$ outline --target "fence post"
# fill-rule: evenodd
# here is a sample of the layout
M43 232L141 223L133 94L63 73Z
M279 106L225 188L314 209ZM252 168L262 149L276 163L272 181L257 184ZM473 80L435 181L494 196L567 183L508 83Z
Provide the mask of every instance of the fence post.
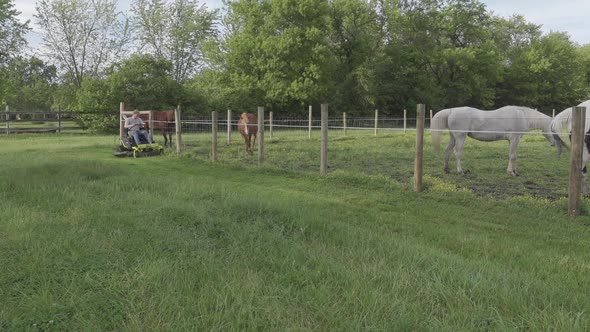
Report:
M120 139L122 139L124 135L124 124L123 117L124 107L124 103L122 102L120 102L120 111L119 115L120 131Z
M264 161L264 107L259 107L257 108L258 112L258 125L257 123L258 129L257 135L258 137L258 165L261 167Z
M8 135L10 131L10 126L9 122L10 120L9 107L7 104L5 107L6 117L6 121L5 125L6 129L6 134Z
M217 111L213 111L212 114L212 159L213 161L217 161L217 145L218 121L218 116Z
M269 138L272 139L273 137L273 113L271 110L269 113Z
M61 133L61 105L58 105L58 133Z
M403 111L403 132L406 133L407 123L407 111L405 108Z
M552 118L555 118L555 109L553 109L552 112Z
M176 136L175 134L176 142L176 149L177 155L181 155L181 107L182 106L178 105L175 110L175 122Z
M312 126L312 105L309 105L309 109L308 124L308 137L311 138Z
M344 136L346 136L347 128L347 119L346 112L343 112L343 128Z
M320 168L320 175L324 176L327 175L327 169L328 147L328 104L321 104L321 145Z
M583 157L584 135L586 112L586 107L574 107L572 110L572 124L571 147L570 177L569 180L568 205L568 214L571 218L580 215L580 211L582 182L582 163Z
M232 114L231 110L228 109L227 112L227 145L230 145L231 141L231 125L232 118L231 114Z
M432 127L433 111L434 110L430 109L430 115L429 113L430 117L429 124L429 128Z
M375 118L374 131L374 135L377 136L378 128L378 111L376 108L375 113Z
M418 104L417 107L416 139L416 152L415 159L414 182L414 192L422 192L422 184L423 162L423 151L424 131L425 109L425 104Z
M153 112L154 111L150 110L148 116L149 136L153 137ZM165 124L162 125L165 126Z

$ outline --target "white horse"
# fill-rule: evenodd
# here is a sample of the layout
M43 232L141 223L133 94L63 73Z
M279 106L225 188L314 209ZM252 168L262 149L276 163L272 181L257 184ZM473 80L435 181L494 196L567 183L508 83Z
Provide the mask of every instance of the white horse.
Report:
M572 117L572 113L573 107L570 107L556 115L551 124L551 130L553 133L555 139L559 139L565 141L571 135ZM583 171L583 177L582 188L584 194L589 194L585 181L586 183L587 170L586 166L587 162L590 158L590 139L589 135L590 127L590 99L577 106L586 107L586 115L584 132L586 133L584 141L582 165ZM561 152L561 147L558 146L558 156ZM563 146L567 148L567 146L564 142Z
M450 133L450 141L446 149L444 167L444 172L449 173L449 160L451 152L455 148L457 172L461 174L465 174L461 164L464 143L467 136L482 141L508 140L510 144L509 161L507 169L507 173L512 176L517 176L516 166L517 152L518 145L523 134L531 130L538 129L542 130L543 134L550 143L560 146L561 141L555 141L553 136L550 132L552 118L549 116L530 108L515 106L507 106L493 111L484 111L470 107L464 107L445 109L436 113L432 120L431 131L434 150L439 152L440 146L440 138L444 130L448 128Z

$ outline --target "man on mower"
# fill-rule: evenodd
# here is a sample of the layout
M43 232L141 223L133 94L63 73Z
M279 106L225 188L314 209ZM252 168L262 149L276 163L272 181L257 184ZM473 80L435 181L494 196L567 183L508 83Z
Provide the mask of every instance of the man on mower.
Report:
M134 139L135 142L138 146L140 143L140 135L145 137L146 141L150 144L152 143L151 138L149 134L144 127L145 125L143 121L139 116L139 110L134 110L132 117L127 118L124 125L129 131Z

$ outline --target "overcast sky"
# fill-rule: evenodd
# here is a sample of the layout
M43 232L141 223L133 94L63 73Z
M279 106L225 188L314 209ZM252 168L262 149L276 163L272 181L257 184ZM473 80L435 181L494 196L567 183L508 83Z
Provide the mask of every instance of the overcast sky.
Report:
M590 44L590 0L585 0L483 0L489 10L501 16L507 17L516 14L522 14L529 22L541 25L544 32L557 31L564 31L569 33L571 40L581 45ZM20 18L24 21L30 19L32 23L31 25L35 30L34 20L33 15L35 11L35 4L36 0L14 0L15 8L21 12ZM222 8L222 0L201 0L208 8ZM132 0L118 0L120 9L124 11L128 9ZM36 33L31 33L28 37L30 43L34 45L39 42L40 36Z

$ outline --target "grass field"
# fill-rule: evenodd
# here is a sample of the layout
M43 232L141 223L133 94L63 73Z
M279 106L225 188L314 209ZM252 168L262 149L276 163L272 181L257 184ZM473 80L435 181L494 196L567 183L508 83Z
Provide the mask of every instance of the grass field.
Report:
M529 135L521 145L518 165L521 176L512 179L506 175L507 143L467 143L464 155L468 176L443 175L441 158L425 148L425 193L412 193L413 134L381 134L376 137L359 133L346 137L333 136L330 145L330 176L319 177L319 140L284 134L268 142L266 167L256 168L256 157L245 156L240 142L220 147L220 163L209 162L210 141L206 135L187 136L187 150L182 158L171 155L141 159L115 159L111 154L117 141L113 137L62 135L0 136L0 330L172 330L332 330L442 331L521 330L585 331L590 329L590 267L588 201L584 200L584 216L575 222L566 217L568 155L558 159L542 139Z

